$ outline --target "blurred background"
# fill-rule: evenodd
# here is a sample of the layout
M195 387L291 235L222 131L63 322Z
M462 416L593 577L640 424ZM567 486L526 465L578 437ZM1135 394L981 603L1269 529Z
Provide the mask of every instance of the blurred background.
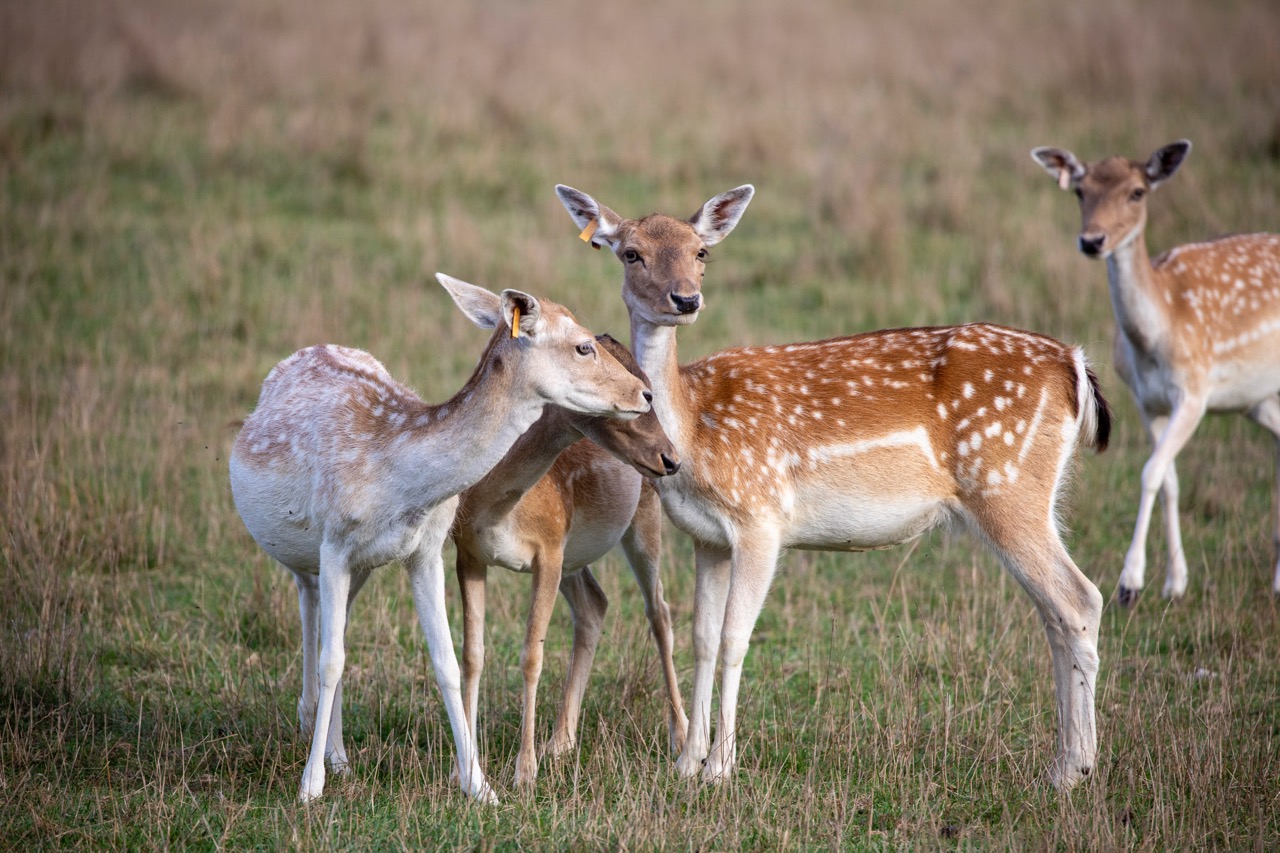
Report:
M0 513L4 518L0 659L0 824L26 838L151 845L165 841L163 795L181 777L198 816L214 788L289 802L305 754L292 733L298 624L291 583L254 548L229 502L225 455L269 368L300 346L329 341L368 349L429 400L443 399L463 383L485 342L430 277L437 270L492 288L519 287L568 305L589 328L629 339L616 259L586 250L552 188L566 182L628 217L659 211L687 217L713 194L750 181L758 192L736 232L714 251L705 286L708 309L679 339L686 360L731 345L828 337L877 328L984 320L1035 329L1085 346L1119 417L1111 454L1083 462L1071 518L1077 561L1109 596L1130 534L1146 444L1127 391L1110 368L1111 317L1104 266L1076 253L1077 207L1027 155L1034 145L1066 146L1087 161L1119 153L1139 160L1178 137L1196 146L1182 170L1151 200L1150 251L1235 231L1276 230L1280 214L1280 5L1262 0L777 2L444 2L296 0L46 0L0 3ZM1269 588L1271 442L1240 418L1208 421L1180 461L1193 598L1221 594L1227 629L1203 602L1178 617L1228 659L1253 642L1259 666L1277 650ZM405 704L435 701L401 578L372 587L348 656L355 703L405 682ZM1053 726L1043 638L1033 620L1024 624L1038 717L1026 767L1047 756ZM836 589L857 564L889 588L902 553L885 558L796 557L797 595L829 572ZM122 760L138 764L118 791L148 815L130 835L128 808L66 793ZM691 573L683 538L672 534L668 581L686 666ZM526 586L516 578L490 610L512 623L493 654L515 653ZM1001 578L963 539L933 539L934 559ZM1272 709L1263 724L1276 737L1276 680L1259 669L1231 688ZM1239 822L1262 807L1275 756L1260 744L1250 771L1262 798L1232 804ZM1159 601L1148 593L1144 651L1164 655ZM519 716L503 675L486 676L511 730ZM1151 534L1149 590L1163 583L1163 538ZM365 706L366 745L399 737ZM597 826L599 844L663 839ZM501 781L508 729L495 729L490 764ZM143 734L179 754L188 773L145 750ZM432 796L461 805L431 764ZM637 657L647 661L643 620L631 619ZM437 714L427 711L423 740L440 747ZM635 597L623 570L609 590L613 599ZM385 642L409 662L369 661ZM212 730L216 748L173 745ZM216 757L237 736L258 748ZM109 831L76 835L92 813ZM543 678L547 719L558 680ZM1227 724L1220 744L1243 737Z

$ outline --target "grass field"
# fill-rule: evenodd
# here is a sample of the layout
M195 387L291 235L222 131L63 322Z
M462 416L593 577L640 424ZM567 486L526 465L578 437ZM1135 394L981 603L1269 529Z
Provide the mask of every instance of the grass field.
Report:
M356 604L348 636L345 718L353 771L310 807L295 802L308 745L297 732L300 653L294 586L249 539L230 501L225 456L270 367L300 346L328 341L366 348L430 400L461 385L485 342L430 277L437 269L489 287L517 286L568 304L588 327L628 337L616 260L584 249L551 187L568 182L632 217L654 210L689 215L710 195L752 181L758 195L707 273L707 311L680 339L687 359L730 345L818 338L880 327L989 319L1085 344L1117 416L1111 451L1080 459L1067 517L1074 559L1110 597L1129 541L1147 448L1133 404L1109 364L1112 324L1103 268L1075 253L1076 207L1027 156L1035 144L1138 157L1180 136L1197 146L1181 172L1152 200L1151 249L1232 231L1277 230L1280 212L1280 7L1266 2L888 3L655 3L610 13L588 2L461 4L50 0L0 8L0 835L11 848L789 847L1276 848L1280 842L1280 617L1270 591L1272 441L1242 417L1209 419L1179 460L1190 591L1183 602L1162 602L1164 541L1154 524L1147 592L1132 612L1108 603L1100 634L1098 772L1066 797L1044 784L1056 730L1048 648L1031 603L967 535L933 534L912 547L865 555L793 554L786 558L748 655L739 718L740 769L733 784L710 788L676 779L665 745L661 682L638 593L618 556L597 571L612 603L574 756L544 765L532 795L512 790L527 579L493 572L480 734L483 764L503 799L497 808L471 806L449 782L451 742L402 570L381 570ZM687 539L670 529L664 571L685 691L691 669L692 554ZM568 655L568 609L559 605L549 638L541 717L548 734Z

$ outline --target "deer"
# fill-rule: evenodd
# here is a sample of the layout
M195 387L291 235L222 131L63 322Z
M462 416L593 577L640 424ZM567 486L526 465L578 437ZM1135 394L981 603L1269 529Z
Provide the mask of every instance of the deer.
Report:
M1280 234L1242 234L1178 246L1150 259L1145 238L1149 194L1174 175L1193 146L1185 138L1157 149L1145 162L1114 156L1088 164L1061 148L1039 147L1030 153L1064 190L1072 190L1079 200L1082 222L1077 248L1087 257L1105 259L1116 329L1113 351L1114 368L1131 391L1154 448L1142 471L1135 531L1119 579L1117 597L1122 606L1132 606L1144 585L1147 538L1158 491L1163 501L1168 552L1163 597L1177 600L1187 592L1188 574L1178 515L1179 483L1174 461L1207 413L1240 412L1275 436L1276 470L1273 488L1274 594L1280 594Z
M675 754L682 748L687 721L673 664L673 630L659 575L662 515L657 492L648 480L677 472L680 460L653 411L628 421L592 417L550 405L489 474L462 494L452 533L457 552L456 566L463 602L463 698L475 749L479 684L484 662L485 585L488 565L531 574L532 584L521 662L524 680L523 707L515 772L516 786L529 787L536 779L539 759L535 750L536 695L543 662L543 648L558 588L571 608L573 626L571 656L559 716L544 752L554 758L575 747L580 710L609 602L589 566L620 543L640 589L665 680L670 746ZM629 351L610 336L601 335L598 343L637 377L649 384Z
M444 404L430 404L393 378L376 358L360 350L331 345L307 347L278 363L265 378L257 405L236 437L229 462L232 495L238 512L255 542L295 577L302 625L303 687L298 709L302 731L311 735L310 753L302 776L299 799L306 803L323 795L326 759L336 773L349 769L341 731L341 681L345 661L344 636L349 606L374 569L394 560L403 562L454 740L459 784L468 795L484 804L498 802L480 767L461 699L459 669L446 618L442 548L453 521L459 495L484 477L550 404L597 416L630 420L650 410L650 391L561 306L509 288L500 295L442 274L436 276L463 314L479 327L494 330L476 368L461 390Z
M1057 753L1047 773L1058 789L1068 789L1091 772L1098 752L1094 707L1102 595L1072 560L1061 539L1057 505L1078 445L1106 449L1111 414L1081 349L1038 334L985 323L879 331L821 341L728 349L682 366L677 359L676 330L694 322L705 305L702 286L709 251L734 229L755 191L747 184L711 198L688 220L657 214L626 220L585 193L560 184L555 191L587 242L610 249L623 266L622 298L629 313L633 352L651 381L654 411L683 459L679 472L656 483L665 513L693 541L695 554L694 667L685 746L675 765L677 774L713 783L730 778L737 760L736 713L743 663L783 548L854 552L884 548L916 539L945 521L961 522L983 539L1033 600L1048 635L1058 714ZM714 743L710 739L710 710L717 659L721 666L719 716Z

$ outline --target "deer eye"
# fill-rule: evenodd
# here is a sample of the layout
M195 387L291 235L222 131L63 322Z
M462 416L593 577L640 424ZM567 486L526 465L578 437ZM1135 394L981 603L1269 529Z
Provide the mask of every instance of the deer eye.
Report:
M708 258L709 254L706 248L700 248L697 253L697 258L704 261Z
M574 348L579 355L586 357L594 353L595 349L594 344L590 342L581 342Z
M623 252L623 260L628 263L634 263L640 260L638 252L633 249L628 249Z
M1146 193L1145 188L1138 187L1132 191L1129 197L1129 202L1137 202L1142 200Z

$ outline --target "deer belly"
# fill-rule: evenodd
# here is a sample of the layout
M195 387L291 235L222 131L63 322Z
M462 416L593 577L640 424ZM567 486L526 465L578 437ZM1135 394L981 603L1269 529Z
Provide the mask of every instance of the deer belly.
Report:
M947 514L947 488L936 470L898 458L895 465L842 465L826 472L819 482L795 483L782 541L789 547L806 549L859 551L890 547L915 538L939 523Z

